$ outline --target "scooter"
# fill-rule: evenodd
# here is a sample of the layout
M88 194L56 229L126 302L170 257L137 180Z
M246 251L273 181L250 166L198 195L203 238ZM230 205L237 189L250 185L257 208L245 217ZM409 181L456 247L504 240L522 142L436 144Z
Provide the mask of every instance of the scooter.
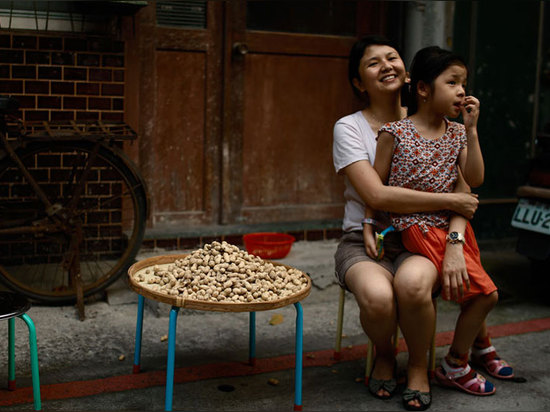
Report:
M535 279L544 281L545 284L549 284L550 274L550 133L539 133L537 136L539 153L532 161L530 167L526 184L517 189L518 202L511 221L511 226L518 229L518 239L516 248L517 252L529 258L532 263L532 273Z

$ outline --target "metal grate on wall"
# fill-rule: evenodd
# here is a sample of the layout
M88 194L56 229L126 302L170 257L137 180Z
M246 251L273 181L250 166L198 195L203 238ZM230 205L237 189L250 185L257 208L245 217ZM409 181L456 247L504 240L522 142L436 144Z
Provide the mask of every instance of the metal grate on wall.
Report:
M197 1L189 0L185 1L156 1L156 21L158 26L204 29L206 28L206 10L207 2L198 0Z

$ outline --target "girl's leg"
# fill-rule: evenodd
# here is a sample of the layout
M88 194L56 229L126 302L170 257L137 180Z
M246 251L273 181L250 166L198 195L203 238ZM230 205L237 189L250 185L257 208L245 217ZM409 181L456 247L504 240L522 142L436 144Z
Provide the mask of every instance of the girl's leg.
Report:
M488 295L477 295L461 305L461 311L456 324L454 338L448 353L442 363L442 367L436 371L436 376L441 383L464 391L471 394L478 395L492 395L495 391L494 385L475 372L468 364L468 357L470 349L477 335L484 332L484 322L487 315L498 301L498 294L496 291Z
M427 355L433 335L436 315L432 300L432 294L439 284L438 272L432 262L424 257L415 255L406 259L400 266L395 276L394 285L398 303L400 328L406 341L409 353L408 368L408 378L407 387L422 392L429 392L430 388L427 371L428 367ZM408 402L412 406L421 406L417 399Z
M390 380L394 374L395 357L392 339L396 323L396 307L393 289L393 275L375 262L358 262L348 270L345 277L346 285L354 295L360 311L360 322L365 332L376 348L376 361L370 377L381 380ZM382 389L378 392L378 396L390 396L388 392Z
M461 355L468 354L476 337L481 333L487 334L484 322L487 315L494 307L498 300L498 294L496 291L488 295L479 295L473 298L461 305L461 311L456 324L454 337L450 350L451 354Z

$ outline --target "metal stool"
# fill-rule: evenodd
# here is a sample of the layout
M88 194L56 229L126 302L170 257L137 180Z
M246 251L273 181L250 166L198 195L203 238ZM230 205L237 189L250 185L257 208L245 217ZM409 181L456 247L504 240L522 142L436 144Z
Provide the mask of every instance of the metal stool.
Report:
M341 287L340 291L337 324L336 341L334 353L334 360L340 360L341 356L341 345L343 326L344 307L346 290ZM368 339L367 344L367 351L365 373L365 383L367 386L374 361L374 346ZM434 334L432 338L429 356L429 374L430 378L433 378L435 373L435 338L436 332L434 326ZM399 329L397 325L394 335L395 354L397 351L399 339ZM437 311L437 303L436 298L433 298L434 309Z
M8 339L9 343L8 350L8 390L16 390L15 371L15 317L21 318L27 325L29 332L29 341L33 391L34 405L34 410L41 410L40 388L39 377L39 370L36 337L36 331L33 320L25 313L30 309L31 304L24 296L8 292L0 292L0 320L8 319Z

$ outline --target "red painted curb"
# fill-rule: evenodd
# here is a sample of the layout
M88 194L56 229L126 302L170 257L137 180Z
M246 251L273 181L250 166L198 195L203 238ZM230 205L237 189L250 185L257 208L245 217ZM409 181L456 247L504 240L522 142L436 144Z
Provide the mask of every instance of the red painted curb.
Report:
M158 386L165 386L167 373L163 370L128 374L92 380L67 382L54 384L41 385L41 395L42 401L74 398ZM295 368L295 355L286 355L272 358L256 359L256 365L252 366L244 362L231 362L211 364L179 368L175 370L174 383L183 383L215 378L253 375ZM514 335L550 330L550 318L542 318L492 326L488 328L491 337L496 338ZM26 387L11 391L1 391L0 406L10 406L33 402L32 387ZM330 366L336 363L334 356L334 348L312 352L304 353L303 367ZM344 347L340 353L340 361L348 361L360 359L365 356L367 344ZM452 342L453 331L439 332L436 336L436 346L446 346ZM398 351L406 351L404 340L400 339Z

